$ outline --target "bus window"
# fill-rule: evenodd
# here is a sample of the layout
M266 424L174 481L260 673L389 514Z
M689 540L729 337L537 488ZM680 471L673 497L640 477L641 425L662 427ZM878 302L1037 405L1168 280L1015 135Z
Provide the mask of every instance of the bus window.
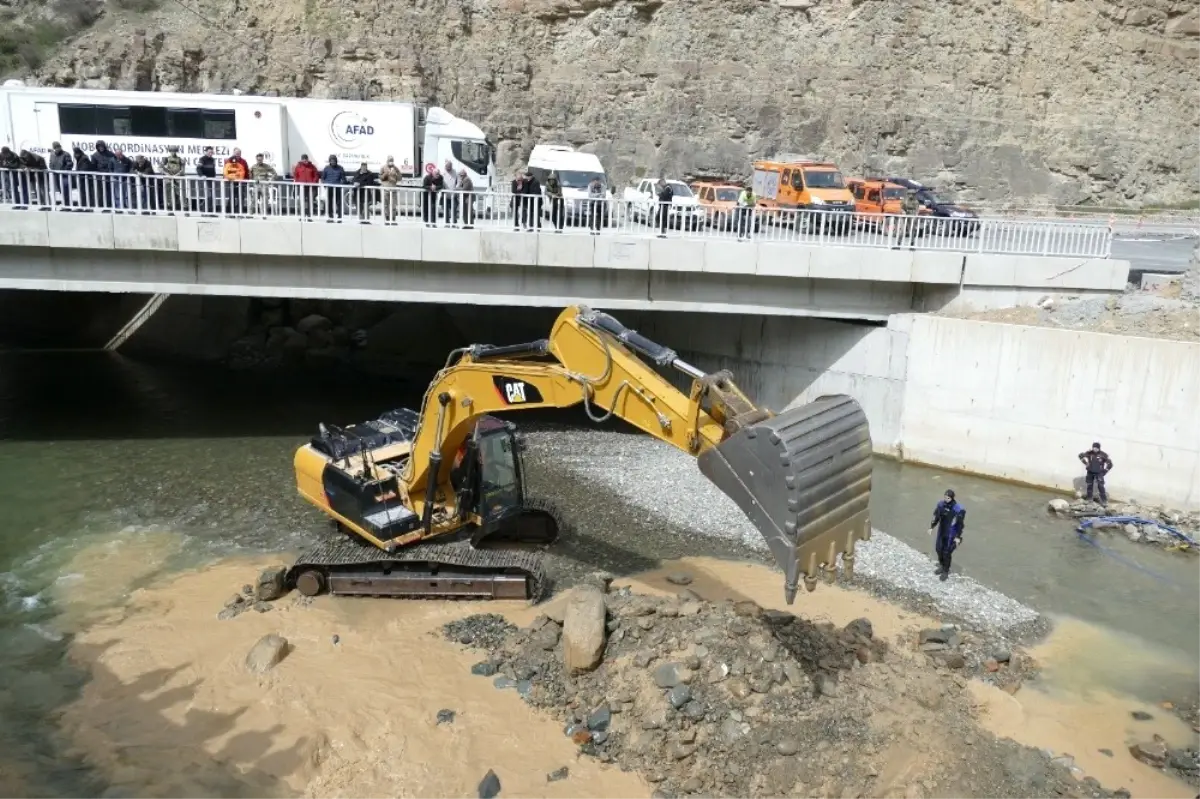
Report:
M204 125L203 114L199 109L173 108L166 111L167 134L173 138L180 138L195 139L204 138Z
M204 121L203 138L208 139L234 140L237 136L234 110L205 110L202 112Z
M132 136L131 110L127 107L114 107L96 106L96 136Z
M131 107L132 136L162 138L168 136L167 109L159 107Z
M59 133L66 135L81 135L92 136L96 134L96 110L94 106L78 105L58 105Z

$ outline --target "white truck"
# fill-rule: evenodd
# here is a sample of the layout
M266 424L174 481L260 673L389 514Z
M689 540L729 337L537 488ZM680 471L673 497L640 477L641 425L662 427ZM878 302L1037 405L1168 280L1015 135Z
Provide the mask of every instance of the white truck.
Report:
M705 226L706 214L698 199L687 184L677 180L666 180L667 185L672 189L673 195L667 219L667 227L693 231ZM624 189L623 198L633 219L649 225L660 225L659 216L661 209L658 197L657 180L643 178L634 185Z
M477 193L491 190L495 150L479 127L438 107L427 108L413 102L357 101L256 96L94 90L28 86L10 80L0 87L0 144L46 155L52 142L59 141L68 152L76 146L91 154L98 139L132 156L144 154L158 164L172 144L178 146L191 174L205 147L213 147L218 175L224 159L237 147L250 163L259 152L283 175L287 175L303 153L321 168L333 154L349 173L365 162L376 173L392 155L406 185L419 185L430 162L442 169L447 160L469 173Z

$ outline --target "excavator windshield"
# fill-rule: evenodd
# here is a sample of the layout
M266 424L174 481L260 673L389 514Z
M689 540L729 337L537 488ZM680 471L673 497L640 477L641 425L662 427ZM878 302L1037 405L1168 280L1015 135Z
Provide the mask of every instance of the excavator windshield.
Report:
M482 497L480 512L485 521L492 521L522 506L522 489L512 433L508 429L501 427L486 431L480 431L478 448Z

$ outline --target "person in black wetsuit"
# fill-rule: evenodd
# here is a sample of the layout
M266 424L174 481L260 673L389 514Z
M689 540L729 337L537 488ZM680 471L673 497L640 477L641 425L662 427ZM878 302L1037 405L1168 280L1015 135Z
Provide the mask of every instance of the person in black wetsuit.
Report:
M1086 500L1092 501L1094 487L1098 489L1099 500L1101 505L1107 505L1107 495L1105 485L1105 477L1113 467L1113 462L1106 452L1102 450L1099 442L1093 442L1091 449L1079 454L1079 458L1086 468Z
M943 582L947 580L950 572L952 554L961 541L965 525L965 508L955 500L955 491L948 489L942 500L936 504L931 525L931 532L935 537L935 547L939 565L935 572Z

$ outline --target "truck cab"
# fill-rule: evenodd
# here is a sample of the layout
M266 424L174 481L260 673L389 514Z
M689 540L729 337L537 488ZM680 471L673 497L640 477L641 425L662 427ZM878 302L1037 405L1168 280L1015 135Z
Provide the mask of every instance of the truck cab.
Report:
M797 230L843 233L848 231L855 207L854 198L848 189L843 175L834 163L807 158L790 158L784 159L755 161L753 165L753 189L761 209L778 224L794 225ZM786 211L814 212L791 214Z
M847 181L847 185L854 198L858 224L863 227L878 228L882 223L883 215L898 215L903 213L902 201L905 193L905 187L879 178L852 178Z
M473 123L457 117L445 109L435 107L428 109L425 118L421 160L426 164L434 163L440 170L448 160L456 170L465 169L471 179L475 192L488 193L492 188L492 181L495 171L494 167L495 149L481 129Z

